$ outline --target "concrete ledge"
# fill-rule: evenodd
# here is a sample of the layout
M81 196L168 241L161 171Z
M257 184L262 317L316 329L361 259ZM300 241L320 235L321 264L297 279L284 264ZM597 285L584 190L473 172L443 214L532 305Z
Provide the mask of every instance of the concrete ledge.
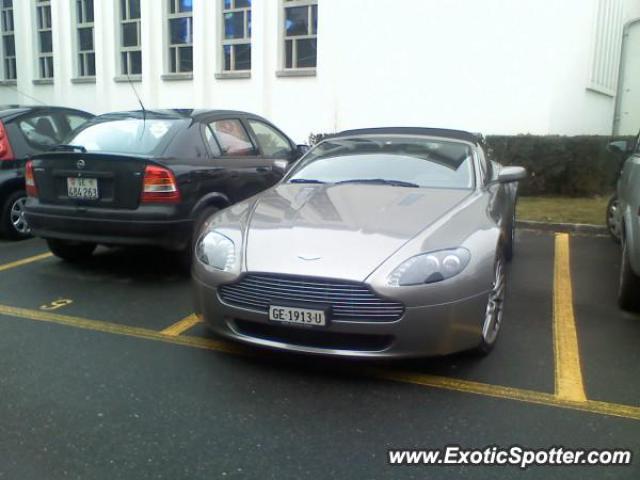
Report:
M17 80L1 80L0 82L0 86L17 86Z
M533 221L520 220L515 223L517 228L537 230L559 232L596 234L597 235L608 235L608 229L604 226L599 225L583 224L559 223L552 223Z
M54 80L51 78L47 78L49 79L33 79L32 81L33 85L52 85L54 84Z
M73 77L75 78L71 78L71 83L76 84L95 84L96 82L96 78L94 77Z
M247 79L251 78L251 72L247 71L238 71L234 72L219 72L215 74L215 79Z
M181 73L170 73L162 74L160 78L164 81L186 81L193 80L193 73L189 72L185 72Z
M308 69L302 69L280 70L276 71L276 77L307 77L316 76L316 68L310 68Z
M142 80L142 75L128 75L130 76L123 75L119 75L114 77L114 82L121 83L128 83L129 81L134 82L141 82Z

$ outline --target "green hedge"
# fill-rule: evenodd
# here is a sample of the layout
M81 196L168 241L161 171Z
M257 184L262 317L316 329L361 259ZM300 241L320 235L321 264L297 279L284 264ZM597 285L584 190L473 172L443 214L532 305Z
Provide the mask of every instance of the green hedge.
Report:
M520 195L546 195L591 196L611 193L614 189L620 166L620 159L606 150L608 142L619 139L606 136L551 136L520 135L516 136L487 136L485 140L489 148L490 157L505 165L517 165L525 167L530 175L520 184ZM328 134L311 134L308 141L313 145ZM632 140L625 136L624 140Z

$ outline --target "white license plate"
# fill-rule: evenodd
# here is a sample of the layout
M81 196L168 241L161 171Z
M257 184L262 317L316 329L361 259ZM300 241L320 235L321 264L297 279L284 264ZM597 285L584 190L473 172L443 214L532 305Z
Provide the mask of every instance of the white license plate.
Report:
M68 197L70 198L94 200L99 198L97 178L87 178L67 177Z
M324 311L291 307L275 306L269 306L269 320L273 321L296 324L314 326L326 326L327 324L326 316Z

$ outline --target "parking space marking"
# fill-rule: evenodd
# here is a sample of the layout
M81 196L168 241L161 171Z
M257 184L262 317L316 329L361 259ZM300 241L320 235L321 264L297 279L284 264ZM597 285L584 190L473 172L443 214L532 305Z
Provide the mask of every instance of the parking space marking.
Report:
M354 372L361 373L373 378L441 389L527 403L624 418L640 421L640 407L588 400L577 400L562 398L555 394L483 383L460 379L390 369L374 368L364 368L360 365L354 368ZM224 341L192 336L172 336L148 329L47 312L0 305L0 315L54 323L77 328L145 339L220 352L251 356L257 356L259 351Z
M202 321L201 319L194 314L190 315L162 330L160 333L165 335L174 336L178 336L191 328Z
M39 306L40 310L51 311L56 310L65 306L70 305L74 301L70 299L64 299L60 298L49 303L50 304L46 304Z
M51 257L52 253L49 252L29 257L9 263L0 266L0 272L15 268L24 265L42 260Z
M587 400L584 388L573 305L573 292L571 280L570 259L570 248L569 235L565 233L556 233L555 239L553 311L553 323L555 370L555 389L557 397L564 400L583 402Z

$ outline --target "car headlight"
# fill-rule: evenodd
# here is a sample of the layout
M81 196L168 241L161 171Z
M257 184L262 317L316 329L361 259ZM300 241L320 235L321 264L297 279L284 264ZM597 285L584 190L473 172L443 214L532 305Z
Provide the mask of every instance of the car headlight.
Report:
M456 248L417 255L408 259L395 269L390 275L388 279L388 284L395 287L435 283L452 277L463 271L470 261L471 255L467 249L463 248Z
M222 271L231 271L234 267L236 263L236 251L234 242L224 235L215 231L210 231L201 236L196 246L196 255L199 261L207 265Z

